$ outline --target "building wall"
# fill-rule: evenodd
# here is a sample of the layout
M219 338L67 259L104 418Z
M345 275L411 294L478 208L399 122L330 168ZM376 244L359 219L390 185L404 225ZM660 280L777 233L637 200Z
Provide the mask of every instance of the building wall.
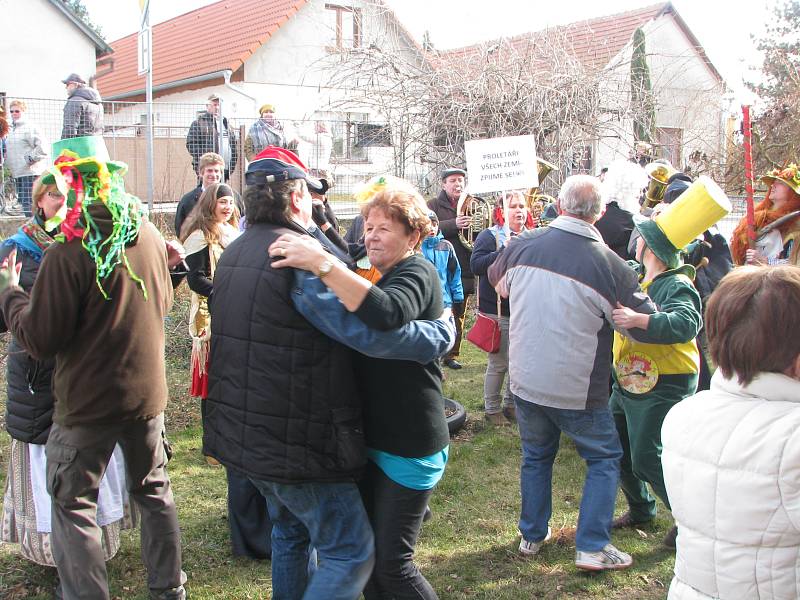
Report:
M348 112L355 113L368 122L380 124L386 120L357 103L358 88L334 89L327 85L330 79L330 62L336 55L328 50L335 42L335 14L325 6L325 0L312 0L299 11L245 62L243 81L226 85L216 85L158 96L157 102L183 107L166 110L156 117L156 125L175 128L188 126L198 110L202 110L209 95L214 93L220 96L224 114L245 133L258 115L258 107L267 102L276 107L276 115L283 123L289 138L299 130L313 128L313 120L321 119L340 127ZM366 46L372 43L397 45L412 56L416 51L412 42L405 37L382 9L362 0L350 0L336 3L360 9L362 14L361 45ZM337 177L357 177L394 171L394 153L389 147L371 147L364 150L365 157L359 160L339 161L333 165ZM107 124L134 125L140 121L141 107L133 105L117 111L115 115L106 119Z
M724 86L697 52L671 15L666 15L645 26L645 40L652 85L656 98L656 127L680 130L682 141L680 164L674 166L684 168L694 150L719 159L724 153L724 133L722 125L722 97ZM633 145L633 125L629 119L623 120L609 116L606 132L615 132L599 139L596 164L601 167L619 158L625 158ZM630 97L629 73L632 48L628 47L610 65L608 78L604 83L610 107L623 111L628 105Z
M11 97L18 96L31 98L66 99L64 85L60 81L73 71L88 80L95 72L96 51L93 42L59 10L46 0L19 0L2 3L3 34L0 39L0 91Z

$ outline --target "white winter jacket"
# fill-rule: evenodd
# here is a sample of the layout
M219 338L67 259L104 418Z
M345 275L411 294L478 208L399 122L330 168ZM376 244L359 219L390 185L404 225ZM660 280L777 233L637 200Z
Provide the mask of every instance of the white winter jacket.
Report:
M726 378L718 370L712 379L711 388L677 404L667 415L662 428L664 477L678 531L675 571L668 598L672 600L719 598L723 600L800 598L800 381L775 373L760 373L747 387Z
M6 141L7 147L6 165L11 171L12 176L16 178L27 176L39 176L46 169L48 153L46 149L49 145L36 126L21 118L12 124Z

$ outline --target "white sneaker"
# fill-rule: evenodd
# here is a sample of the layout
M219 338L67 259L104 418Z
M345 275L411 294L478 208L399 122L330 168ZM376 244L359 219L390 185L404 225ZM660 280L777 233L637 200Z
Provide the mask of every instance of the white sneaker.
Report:
M593 571L611 570L624 569L630 567L633 563L632 557L628 554L621 551L611 544L607 544L601 551L593 552L577 551L575 562L577 568Z
M520 540L519 551L520 553L526 556L532 556L537 555L544 543L551 539L551 528L549 527L545 538L538 542L531 542L524 539L524 537Z

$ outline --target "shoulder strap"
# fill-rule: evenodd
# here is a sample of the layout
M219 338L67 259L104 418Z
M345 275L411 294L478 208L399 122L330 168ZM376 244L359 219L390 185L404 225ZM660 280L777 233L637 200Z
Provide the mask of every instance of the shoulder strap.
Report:
M501 315L501 300L500 295L495 289L495 293L497 302L497 313L498 319ZM495 234L496 249L499 253L499 236Z

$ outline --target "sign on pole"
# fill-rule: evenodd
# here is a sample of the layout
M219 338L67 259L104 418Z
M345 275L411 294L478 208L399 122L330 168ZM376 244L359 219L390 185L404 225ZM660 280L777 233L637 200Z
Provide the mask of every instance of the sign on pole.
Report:
M534 135L504 137L469 141L465 142L465 153L469 180L468 185L469 192L474 194L505 191L538 187L538 170Z
M143 75L149 72L151 64L151 55L150 57L152 43L151 30L149 22L149 0L139 0L141 14L140 27L137 42L138 75Z

